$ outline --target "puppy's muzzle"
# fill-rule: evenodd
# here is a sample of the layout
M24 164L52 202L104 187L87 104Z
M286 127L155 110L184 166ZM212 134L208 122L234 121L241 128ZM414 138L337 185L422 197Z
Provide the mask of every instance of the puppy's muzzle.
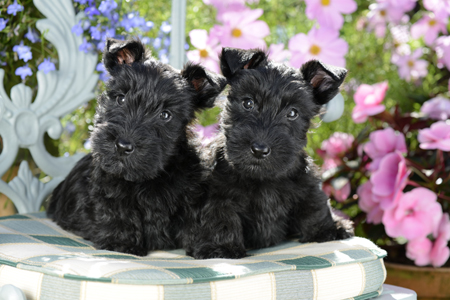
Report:
M265 158L270 155L271 151L270 147L267 146L267 145L260 143L253 143L251 147L251 151L254 157L261 159Z
M124 139L118 139L115 144L115 147L118 154L122 156L127 155L129 155L134 152L134 146L128 141Z

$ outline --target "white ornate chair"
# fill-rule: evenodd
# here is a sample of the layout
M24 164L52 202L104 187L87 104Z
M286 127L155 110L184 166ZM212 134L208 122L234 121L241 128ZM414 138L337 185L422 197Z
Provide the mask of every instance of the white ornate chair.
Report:
M33 176L26 161L20 163L18 176L8 183L0 180L0 191L13 201L20 214L0 218L0 299L187 299L366 299L380 295L385 277L383 258L386 253L367 240L360 238L320 244L301 244L291 241L266 249L250 251L247 258L239 260L214 259L210 260L196 260L186 256L183 250L155 251L143 258L121 253L94 249L90 243L60 228L45 216L45 212L39 212L42 202L63 179L82 155L78 154L70 157L54 157L47 153L43 140L45 131L56 140L62 133L61 118L95 96L93 91L99 77L94 72L97 61L96 54L77 51L83 39L70 31L83 15L75 15L71 0L33 0L36 6L47 18L36 22L40 31L48 30L46 37L57 49L59 57L59 70L47 73L37 71L38 91L33 102L31 88L19 83L11 89L11 100L0 84L0 134L3 140L3 147L0 157L0 177L14 164L19 147L29 149L37 166L53 178L45 184ZM171 63L179 69L184 62L184 32L185 0L174 0L172 7L172 36ZM342 96L330 105L334 107L324 119L330 121L339 117L343 108ZM3 85L4 71L0 69L0 81Z

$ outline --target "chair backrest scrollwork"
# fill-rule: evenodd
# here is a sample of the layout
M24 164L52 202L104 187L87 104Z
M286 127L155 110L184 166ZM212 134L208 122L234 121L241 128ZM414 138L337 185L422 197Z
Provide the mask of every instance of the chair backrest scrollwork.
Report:
M85 53L79 50L79 46L82 42L82 37L75 34L71 29L83 16L83 12L75 15L72 0L34 0L34 4L46 18L38 21L36 26L42 32L46 31L45 38L53 44L57 50L59 59L59 69L45 74L41 71L37 71L38 91L33 102L31 88L22 83L14 86L11 90L10 99L3 88L4 70L0 69L0 132L3 142L3 147L0 157L0 178L12 166L17 155L19 148L28 148L37 166L54 179L45 184L33 177L26 161L20 164L18 176L8 183L0 180L0 191L13 201L19 213L38 211L42 202L68 173L83 154L78 154L67 157L55 157L49 154L44 145L44 135L46 131L52 139L60 138L62 132L61 117L73 111L81 105L94 97L94 89L98 81L98 76L95 72L98 56L94 53Z

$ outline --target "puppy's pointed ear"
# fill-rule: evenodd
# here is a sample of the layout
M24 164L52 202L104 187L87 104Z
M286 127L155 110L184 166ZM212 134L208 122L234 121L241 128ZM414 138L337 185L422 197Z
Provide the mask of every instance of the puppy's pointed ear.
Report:
M306 81L312 85L314 93L314 96L316 103L321 105L325 104L333 98L339 91L340 86L344 80L347 73L347 70L343 68L328 65L324 64L319 61L315 60L311 60L302 65L300 72L302 73L303 77Z
M214 106L214 102L216 97L222 92L226 85L226 80L223 76L208 71L203 67L197 64L189 62L191 63L187 63L181 71L181 74L195 90L197 94L195 102L197 109L201 109L210 108Z
M130 65L136 62L141 62L145 61L146 57L146 51L144 45L140 41L136 39L124 41L108 38L106 42L105 49L103 55L103 62L108 72L112 73L116 67L125 65L126 64Z
M264 51L258 50L245 50L230 48L223 48L220 57L220 64L221 70L224 76L228 79L234 76L237 71L243 69L250 69L255 68L261 65L267 61L267 55Z

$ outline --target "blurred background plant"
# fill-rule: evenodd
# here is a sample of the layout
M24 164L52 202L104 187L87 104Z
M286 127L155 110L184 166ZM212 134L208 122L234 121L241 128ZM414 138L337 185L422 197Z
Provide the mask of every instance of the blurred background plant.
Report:
M324 188L330 195L334 205L356 221L358 235L371 237L381 245L401 246L405 250L406 241L410 239L386 236L383 223L373 226L370 222L381 213L366 206L356 205L360 199L357 188L370 181L376 171L368 169L373 159L364 149L365 142L372 140L370 133L387 128L404 135L406 146L402 148L398 157L406 157L407 182L425 187L435 194L441 206L442 216L449 211L447 200L439 196L448 197L448 191L431 181L419 166L432 170L432 163L448 168L448 152L441 150L443 157L437 160L439 150L421 150L417 130L433 130L430 119L425 119L424 102L437 97L447 99L450 74L450 38L447 34L450 9L446 0L259 0L191 0L187 2L186 29L186 47L188 59L202 63L213 71L218 71L217 52L224 46L247 48L260 47L268 50L273 60L298 67L307 59L318 58L327 63L345 67L350 71L341 91L346 100L344 114L338 121L326 123L316 120L317 126L309 134L308 152L325 171L326 182ZM85 18L73 28L74 32L85 37L79 51L96 51L99 55L98 71L102 77L97 89L100 94L107 75L99 61L106 37L125 38L139 36L153 51L154 55L163 61L168 62L171 1L97 0L73 0L75 11L85 13ZM40 68L49 72L58 66L56 49L44 39L46 34L36 30L35 22L43 17L34 6L32 0L0 0L0 63L6 74L4 84L7 94L13 85L22 82L31 87L36 95L36 71ZM96 104L94 99L61 121L65 129L60 139L56 141L46 138L46 146L53 155L70 155L76 152L89 152L89 139ZM219 108L215 108L199 115L199 133L208 139L214 133ZM340 144L343 150L332 154L326 152L327 144ZM355 94L363 85L369 95L372 90L379 94L368 98ZM419 246L435 245L438 238L432 235ZM421 125L415 129L396 124L401 120ZM363 122L366 109L377 113ZM372 107L366 107L375 97L380 102ZM354 120L351 113L356 105L358 113ZM416 156L425 160L413 166ZM407 194L414 184L400 190ZM444 100L439 105L447 107ZM0 152L3 146L0 138ZM9 179L15 174L9 172Z

